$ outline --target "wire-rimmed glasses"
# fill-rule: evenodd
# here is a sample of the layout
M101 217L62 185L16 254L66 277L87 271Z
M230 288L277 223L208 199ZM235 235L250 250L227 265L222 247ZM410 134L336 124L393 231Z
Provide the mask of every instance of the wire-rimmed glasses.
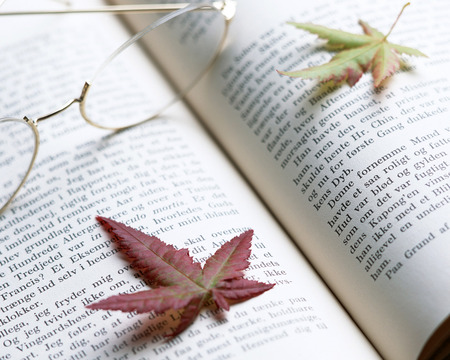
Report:
M137 125L155 118L171 105L182 98L198 81L210 67L223 47L229 24L235 13L236 1L223 0L210 3L180 4L113 6L87 10L42 12L39 13L96 12L133 13L145 12L159 17L156 20L125 42L107 58L94 74L90 81L86 81L79 97L70 100L58 109L46 115L32 119L26 117L22 118L0 118L0 214L9 206L26 181L36 160L40 141L38 127L39 123L62 112L75 103L79 104L80 113L87 123L99 128L117 131ZM159 87L152 86L151 79L139 78L130 79L122 70L127 61L127 57L134 57L136 52L141 52L142 41L148 51L155 42L174 41L167 38L178 24L188 24L189 32L178 38L176 46L168 46L166 52L160 61L181 55L174 50L184 47L190 47L189 56L183 59L183 68L174 69L173 73L169 70L169 80L173 88L169 93L161 91ZM161 17L160 13L167 13Z

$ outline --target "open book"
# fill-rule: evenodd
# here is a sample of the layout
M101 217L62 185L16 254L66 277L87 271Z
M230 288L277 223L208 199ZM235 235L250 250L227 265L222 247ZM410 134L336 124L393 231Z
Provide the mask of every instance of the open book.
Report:
M448 357L450 293L450 125L449 121L450 81L448 69L450 58L449 6L443 1L414 2L407 10L389 40L424 51L430 58L410 60L408 70L400 72L374 91L371 74L367 74L353 87L334 87L280 76L275 71L302 68L330 60L317 38L285 25L288 20L311 22L360 33L357 22L360 17L381 31L387 31L404 3L397 1L321 1L305 3L294 0L240 0L225 48L213 67L182 103L177 103L156 119L118 134L84 124L77 110L73 108L40 126L41 144L34 169L21 192L0 218L0 359L377 359L411 359ZM196 260L202 263L224 242L252 227L255 232L247 277L277 285L257 298L232 306L228 313L217 312L214 306L204 310L187 331L170 340L164 339L179 319L178 311L159 315L87 310L86 305L111 295L138 291L148 287L94 220L96 215L109 217L153 235L180 248L187 247ZM0 83L0 116L35 117L49 112L72 96L77 96L83 81L89 79L94 69L133 32L118 17L99 15L1 18ZM136 58L126 70L131 77L154 71L174 80L183 76L183 60L193 54L164 55L173 41L159 41L150 48L160 68L147 58ZM137 30L148 22L148 15L127 18ZM151 85L165 90L166 84L156 79ZM190 34L187 22L178 35ZM31 0L23 6L40 6Z

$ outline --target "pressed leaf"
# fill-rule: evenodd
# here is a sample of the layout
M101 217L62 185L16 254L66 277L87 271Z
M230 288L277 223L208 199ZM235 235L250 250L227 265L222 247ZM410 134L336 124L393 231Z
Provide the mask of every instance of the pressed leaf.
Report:
M390 43L387 39L404 9L409 3L403 7L403 8L387 35L385 35L365 22L360 20L359 23L365 34L360 35L308 23L296 23L290 22L291 25L317 35L321 38L327 40L326 44L330 50L342 50L327 63L322 65L300 70L286 72L282 71L278 71L280 74L292 77L299 77L307 79L316 79L322 82L332 81L337 84L345 80L351 87L358 82L364 72L371 70L374 80L374 86L378 87L382 81L396 72L401 67L401 60L399 55L403 54L427 57L423 53L416 49Z
M275 286L251 280L243 279L243 272L249 265L250 250L253 231L250 230L225 243L207 260L203 269L199 263L194 262L187 249L176 249L153 236L150 236L116 221L101 217L96 217L105 229L114 235L119 247L130 258L134 269L141 270L146 280L157 288L130 294L124 294L116 295L87 306L92 309L119 310L128 312L135 311L139 313L149 312L162 313L171 309L175 310L183 309L178 325L170 336L176 336L187 328L195 319L205 304L212 298L218 307L229 311L229 301L243 301L259 295Z

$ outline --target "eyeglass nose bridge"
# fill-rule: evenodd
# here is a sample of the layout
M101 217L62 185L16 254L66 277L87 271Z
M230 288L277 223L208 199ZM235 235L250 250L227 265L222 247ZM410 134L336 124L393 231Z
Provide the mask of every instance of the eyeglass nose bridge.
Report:
M71 106L76 103L79 103L81 107L81 113L83 117L86 121L90 122L90 121L87 117L84 111L84 106L83 106L85 98L90 86L90 82L85 82L85 83L82 89L80 97L72 99L66 102L66 103L56 110L52 112L45 115L39 117L34 120L36 124L42 121L52 117L66 110ZM29 119L25 117L24 120L31 120Z
M71 99L58 109L54 111L43 116L39 117L35 119L35 123L38 123L42 121L52 117L64 111L68 108L75 103L79 103L81 102L81 98L74 98L76 99Z

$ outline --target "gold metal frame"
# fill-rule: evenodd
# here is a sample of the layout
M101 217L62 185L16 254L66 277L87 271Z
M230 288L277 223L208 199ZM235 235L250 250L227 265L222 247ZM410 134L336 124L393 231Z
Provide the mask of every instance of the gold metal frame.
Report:
M72 14L105 13L123 14L128 13L170 13L157 21L151 24L133 36L112 53L99 68L91 81L86 81L82 89L80 96L69 101L54 111L43 116L33 119L26 117L22 119L6 118L0 119L0 122L11 121L23 122L32 128L35 138L35 146L33 156L27 171L19 185L10 198L0 210L0 215L10 205L26 181L36 160L37 155L40 142L39 132L37 126L40 122L52 117L64 111L74 104L78 102L81 115L86 122L95 127L108 130L118 131L141 124L157 117L167 108L175 102L183 98L186 94L210 68L216 59L222 48L227 36L229 25L235 14L236 10L236 1L232 0L223 0L205 4L190 4L186 3L172 4L137 5L119 6L108 6L97 8L83 9L54 10L15 12L0 12L0 16L8 16L46 14ZM180 15L192 11L217 11L222 15L225 22L224 31L217 48L206 68L184 89L176 94L173 100L157 112L148 118L126 126L118 127L109 127L98 124L94 121L86 114L85 105L86 99L91 85L97 74L110 62L122 52L146 34L164 23Z

